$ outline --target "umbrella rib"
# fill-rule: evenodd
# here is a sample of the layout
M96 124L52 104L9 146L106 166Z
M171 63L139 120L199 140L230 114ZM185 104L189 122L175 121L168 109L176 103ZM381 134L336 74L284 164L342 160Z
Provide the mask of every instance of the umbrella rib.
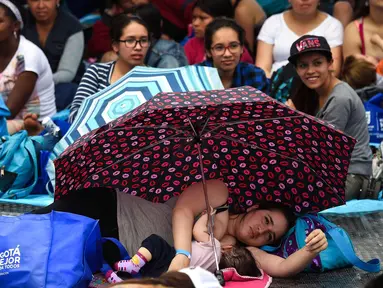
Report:
M177 134L176 134L163 139L152 144L148 145L143 148L140 149L133 153L128 155L128 156L121 159L108 166L97 172L98 173L97 174L102 172L108 169L112 166L128 159L139 153L152 148L157 145L164 143L166 141L181 139L186 138L187 140L191 140L194 138L190 137L189 138L185 137L181 137L183 138L177 137L176 138ZM87 179L94 175L96 173L92 173L94 174L88 176ZM181 133L182 132L178 133L181 134Z
M211 117L215 116L223 109L222 105L220 108L214 111L214 113L211 113L207 118L207 120L204 125L201 131L201 136L205 130L211 119Z
M310 167L311 166L307 164L300 159L296 159L279 153L277 152L262 148L257 145L252 144L242 141L232 138L232 137L217 133L213 132L212 134L214 134L227 140L236 142L245 146L249 146L254 149L258 149L267 152L273 153L282 157L295 161L299 162L307 167L318 177L322 180L324 184L328 186L330 189L334 190L321 176L317 174L315 170ZM344 205L345 201L339 196L337 192L335 194Z

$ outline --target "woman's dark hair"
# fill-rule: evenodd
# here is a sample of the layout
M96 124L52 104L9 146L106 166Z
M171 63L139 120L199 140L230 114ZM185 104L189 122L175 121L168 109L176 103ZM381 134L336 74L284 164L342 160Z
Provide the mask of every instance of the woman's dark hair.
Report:
M129 16L125 14L121 14L116 16L112 19L112 23L111 27L110 34L112 41L113 42L119 41L123 33L123 29L132 23L137 23L145 27L148 32L148 36L150 41L150 35L149 31L150 31L148 26L140 17L134 16Z
M151 3L140 5L126 11L126 13L131 13L138 16L139 17L148 25L150 33L155 39L159 39L161 37L162 31L162 17L157 7Z
M355 8L354 18L353 20L359 19L359 18L368 16L370 11L370 9L369 5L366 5L366 4L368 0L364 1L360 0L359 1L357 0L355 4L356 7Z
M294 83L294 88L292 92L291 90L291 95L290 99L291 99L295 106L296 110L303 112L312 116L315 116L318 111L319 107L319 96L315 90L308 87L302 81L299 76L295 76ZM325 59L329 62L333 60L332 55L325 53L321 53L319 50L314 52L321 54L327 58ZM297 64L295 62L294 66Z
M224 17L218 17L208 24L205 31L205 50L210 51L211 49L214 34L219 30L223 28L230 28L236 32L238 36L239 43L240 43L242 47L245 43L245 33L244 29L240 26L232 19L231 19Z
M5 5L1 3L0 2L0 7L1 7L5 10L6 16L11 18L14 22L18 21L15 14ZM25 22L25 16L24 18L25 9L20 5L18 1L14 1L10 0L10 2L14 4L19 11L21 15L23 21Z
M234 10L230 0L197 0L193 7L193 11L196 7L200 9L205 13L213 17L214 18L221 17L225 17L234 18Z
M231 268L235 268L240 275L245 276L258 277L262 275L251 252L244 247L239 246L235 246L229 251L223 251L219 265L219 269Z
M113 287L119 285L128 284L157 285L161 285L170 288L196 288L193 283L189 276L185 273L173 271L172 272L168 272L161 275L160 277L156 278L131 279L120 283L115 284L109 287Z

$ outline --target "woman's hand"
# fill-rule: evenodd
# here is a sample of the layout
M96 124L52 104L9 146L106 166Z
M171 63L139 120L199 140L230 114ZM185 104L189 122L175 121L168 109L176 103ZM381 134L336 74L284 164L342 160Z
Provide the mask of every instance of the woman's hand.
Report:
M189 267L190 263L190 259L186 256L182 254L177 254L173 259L168 269L168 271L178 271L184 268L185 268Z
M284 104L290 108L294 109L295 111L296 109L296 108L292 100L290 99L288 99Z
M317 229L313 231L306 237L305 241L306 245L305 247L307 251L312 253L319 254L320 252L325 250L328 246L327 238L326 237L323 231L319 229Z

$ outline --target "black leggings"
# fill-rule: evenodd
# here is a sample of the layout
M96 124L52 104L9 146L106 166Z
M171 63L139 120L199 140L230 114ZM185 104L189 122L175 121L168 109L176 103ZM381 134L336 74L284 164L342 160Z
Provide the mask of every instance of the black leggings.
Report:
M103 188L91 188L72 192L69 196L64 196L50 205L46 207L33 211L34 214L45 214L49 213L53 210L56 211L67 212L81 215L98 220L102 237L109 237L119 239L117 216L117 200L116 193L113 189ZM104 259L112 266L116 261L121 260L119 250L113 243L108 241L103 246Z

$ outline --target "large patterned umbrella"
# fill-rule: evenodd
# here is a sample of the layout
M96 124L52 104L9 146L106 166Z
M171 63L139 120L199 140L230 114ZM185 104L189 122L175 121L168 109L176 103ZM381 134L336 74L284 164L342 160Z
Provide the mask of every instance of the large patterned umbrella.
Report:
M224 89L216 69L214 68L191 66L171 69L161 69L145 67L137 67L128 73L118 81L112 85L86 99L83 103L74 122L66 134L54 148L54 154L59 155L74 141L92 130L100 127L128 112L150 99L155 95L161 92L179 92Z
M183 191L188 186L203 179L222 179L228 186L230 193L229 203L238 204L238 208L246 208L260 201L270 201L281 202L291 207L297 212L319 211L344 203L346 177L355 140L347 136L313 117L293 110L255 89L247 87L237 89L201 92L175 93L161 93L136 109L99 129L95 130L78 140L63 153L56 161L56 199L75 190L83 188L103 186L118 188L123 191L156 202L163 202Z

